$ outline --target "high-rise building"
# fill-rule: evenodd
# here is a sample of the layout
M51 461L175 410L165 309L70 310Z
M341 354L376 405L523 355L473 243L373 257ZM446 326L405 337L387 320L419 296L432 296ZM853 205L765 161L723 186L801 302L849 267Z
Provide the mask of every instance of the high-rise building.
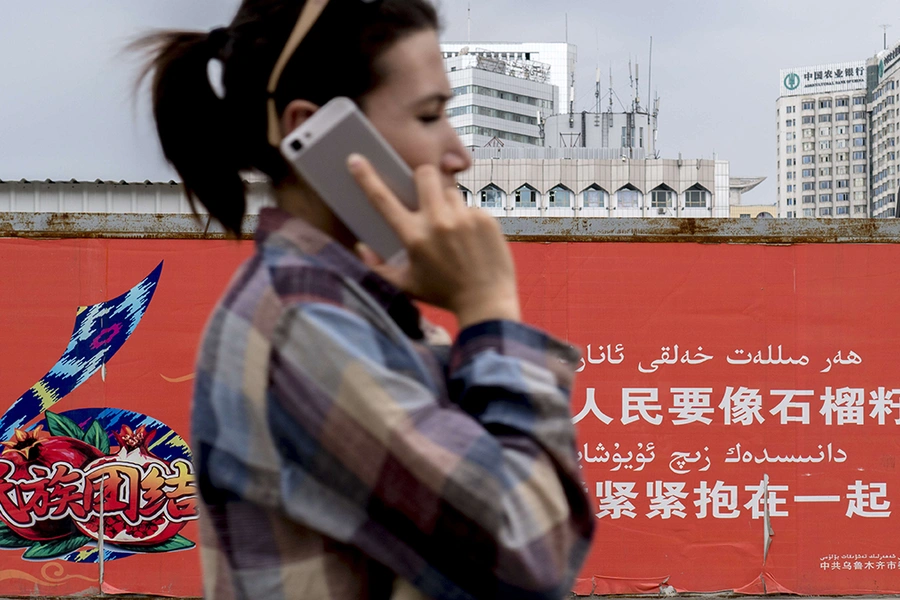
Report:
M544 116L569 111L574 83L577 54L576 46L565 42L543 43L451 42L441 43L441 49L446 59L461 54L485 56L510 62L519 61L531 61L546 64L549 69L549 83L556 86L559 91L559 100L553 112L545 112Z
M866 65L863 61L784 69L780 74L781 94L776 103L777 130L777 196L778 216L787 218L832 217L845 218L869 216L869 156Z
M500 58L491 53L477 51L470 53L463 48L463 52L443 59L453 95L446 107L450 122L466 146L475 149L491 144L506 147L541 147L543 115L552 114L558 102L558 87L550 83L550 66L545 63L523 58L511 57Z
M898 211L898 145L900 145L900 102L900 42L893 47L881 52L867 62L869 87L869 113L871 169L870 184L871 216L876 217L898 217Z

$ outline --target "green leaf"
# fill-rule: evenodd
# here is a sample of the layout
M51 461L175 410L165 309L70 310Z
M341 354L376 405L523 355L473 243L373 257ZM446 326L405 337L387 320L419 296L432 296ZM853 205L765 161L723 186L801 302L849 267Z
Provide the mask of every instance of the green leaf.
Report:
M67 417L48 411L45 413L49 432L54 436L59 436L68 437L80 440L84 439L84 433L80 427L72 420Z
M94 542L91 538L79 534L58 540L54 540L45 542L36 542L23 554L23 558L29 560L47 560L60 557L74 551L87 544Z
M170 552L190 549L196 546L194 543L181 535L177 535L172 538L160 544L149 546L119 544L113 545L109 543L109 549L120 548L131 552L140 553L155 553Z
M110 450L110 444L108 434L96 420L92 420L82 440L98 449L105 454L109 454Z
M33 544L33 542L21 537L11 529L5 523L0 523L0 549L17 549L26 548Z

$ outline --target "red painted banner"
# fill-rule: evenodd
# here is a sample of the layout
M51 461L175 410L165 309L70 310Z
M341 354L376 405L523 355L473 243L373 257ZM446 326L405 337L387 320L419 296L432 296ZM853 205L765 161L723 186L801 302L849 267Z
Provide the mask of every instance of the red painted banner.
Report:
M732 246L728 245L556 243L514 245L525 319L578 346L584 356L571 403L585 485L593 501L597 530L594 546L576 586L577 594L654 593L672 591L825 594L897 593L900 589L898 445L896 432L900 418L900 372L893 354L900 335L900 313L895 307L900 247L871 245ZM195 491L190 464L189 411L195 350L208 315L237 265L252 252L252 244L220 241L104 240L46 241L0 240L0 412L4 443L0 451L0 595L65 595L97 591L200 596ZM429 316L453 329L446 314L428 310ZM103 583L98 572L101 541L105 558Z

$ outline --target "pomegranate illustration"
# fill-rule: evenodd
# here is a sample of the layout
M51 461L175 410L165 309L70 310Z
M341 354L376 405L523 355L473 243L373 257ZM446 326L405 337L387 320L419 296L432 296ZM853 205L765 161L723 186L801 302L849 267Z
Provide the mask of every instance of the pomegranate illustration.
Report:
M27 480L32 477L28 469L31 465L50 466L57 463L66 463L75 468L80 468L92 461L104 456L100 450L82 441L73 438L61 436L53 436L39 425L30 431L16 429L12 439L1 442L3 449L0 458L7 460L15 465L15 470L8 478L13 481ZM40 521L29 527L21 527L11 523L6 524L19 536L32 541L43 541L52 540L68 536L73 532L72 521L69 517L62 519L53 519Z
M163 513L150 520L145 520L135 525L129 524L120 514L111 514L104 517L104 541L115 544L134 545L156 545L172 538L185 526L186 522L171 522ZM145 471L152 465L159 466L158 473L166 473L170 471L168 463L154 455L146 447L156 434L154 430L149 431L142 425L133 430L128 425L124 425L118 433L113 433L121 448L116 453L98 458L85 467L85 471L92 472L104 464L119 463L129 463L143 467ZM76 525L82 532L95 540L99 538L99 517L94 517L85 522L76 521Z

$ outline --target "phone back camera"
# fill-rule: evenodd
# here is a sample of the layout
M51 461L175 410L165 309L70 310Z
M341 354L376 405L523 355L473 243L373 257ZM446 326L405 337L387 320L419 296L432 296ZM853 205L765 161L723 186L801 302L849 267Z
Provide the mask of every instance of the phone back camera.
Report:
M290 146L294 151L298 151L302 150L303 146L301 142L296 139L291 142Z

